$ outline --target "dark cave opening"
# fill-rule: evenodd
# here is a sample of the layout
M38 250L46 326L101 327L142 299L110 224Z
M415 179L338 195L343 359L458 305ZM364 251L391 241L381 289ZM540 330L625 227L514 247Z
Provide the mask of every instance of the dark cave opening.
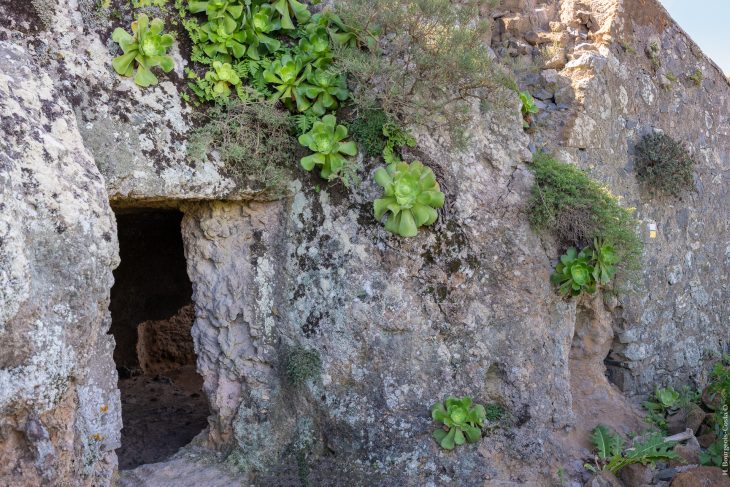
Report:
M121 448L117 449L120 470L131 469L143 464L159 462L171 456L188 443L207 426L209 406L202 388L203 381L196 369L196 359L191 332L194 319L194 307L192 303L192 285L187 274L181 230L182 213L175 210L116 210L121 265L114 271L115 283L111 290L111 330L116 342L114 357L118 373L122 404L122 431Z

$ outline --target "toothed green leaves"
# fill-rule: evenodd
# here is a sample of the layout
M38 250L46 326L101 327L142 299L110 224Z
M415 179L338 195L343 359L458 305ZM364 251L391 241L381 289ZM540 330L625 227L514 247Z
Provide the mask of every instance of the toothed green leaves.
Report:
M330 179L337 175L344 166L346 161L346 156L355 156L357 152L356 143L349 141L344 141L348 135L348 129L342 125L337 125L337 121L334 115L326 115L319 121L314 123L312 129L299 137L298 142L315 153L301 159L301 165L305 170L310 171L316 166L321 166L320 174L323 179Z
M445 199L431 169L426 167L418 160L411 163L399 162L377 170L375 174L375 181L385 189L382 197L374 201L374 208L375 218L380 222L387 213L385 228L390 232L405 237L412 237L416 235L419 227L433 224L438 216L436 209L443 207Z
M461 445L465 443L476 443L481 437L481 429L486 418L485 408L479 404L474 405L471 397L458 398L449 396L444 403L436 403L431 407L431 411L433 420L442 423L443 427L434 431L432 436L443 449L451 450L457 445Z
M589 464L583 465L586 469L593 472L602 471L607 471L615 474L628 465L639 463L643 465L652 464L660 460L668 460L677 459L678 455L672 450L676 442L666 442L661 434L656 432L647 433L642 439L634 439L631 448L625 448L624 440L605 426L599 425L593 431L591 436L596 452L593 465Z
M163 34L164 23L160 18L150 21L146 14L140 14L137 20L132 23L131 27L132 31L131 35L122 28L116 28L112 35L112 39L120 45L123 54L115 58L112 63L113 67L118 74L128 77L134 74L136 64L136 74L134 78L135 83L142 87L156 85L159 81L151 69L158 66L165 72L171 71L174 67L174 62L172 58L166 55L167 50L173 45L173 37L168 34Z

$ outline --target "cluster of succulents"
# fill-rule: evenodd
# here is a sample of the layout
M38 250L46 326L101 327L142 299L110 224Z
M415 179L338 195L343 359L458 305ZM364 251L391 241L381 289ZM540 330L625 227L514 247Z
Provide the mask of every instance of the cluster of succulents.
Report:
M569 248L565 254L561 256L554 272L551 277L551 281L559 287L560 293L564 296L577 296L583 293L594 294L598 287L604 286L610 283L616 273L616 265L619 260L612 246L596 239L592 247L585 247L579 253L575 247Z

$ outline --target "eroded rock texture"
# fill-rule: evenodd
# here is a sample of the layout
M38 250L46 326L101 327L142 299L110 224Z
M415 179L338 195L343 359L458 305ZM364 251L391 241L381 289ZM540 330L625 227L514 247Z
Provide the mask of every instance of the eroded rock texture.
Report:
M655 1L565 1L537 2L530 0L504 3L507 7L497 20L492 47L517 65L544 61L546 68L536 73L522 73L519 81L535 95L541 108L531 143L583 168L621 197L627 206L636 207L646 245L644 276L635 293L622 296L612 306L612 321L616 335L611 357L622 365L611 369L612 378L627 394L643 395L656 384L703 383L707 364L728 347L730 331L726 317L730 311L728 271L730 267L730 221L726 215L730 202L727 183L730 172L730 104L728 80ZM680 198L651 196L647 189L638 185L633 170L633 149L643 136L658 129L687 145L696 161L694 189ZM650 240L647 224L657 223L658 238Z
M0 125L3 135L0 139L0 368L0 484L13 486L58 485L61 480L73 481L73 485L107 485L114 471L121 424L116 376L111 354L115 344L106 333L109 327L109 289L112 283L111 269L118 263L115 221L108 204L102 177L82 141L72 109L59 92L50 76L38 67L27 50L0 41Z
M4 130L0 261L2 337L0 384L2 476L19 485L58 480L105 486L113 474L120 422L107 315L111 270L116 264L116 234L106 195L119 207L158 206L183 211L182 233L195 310L191 334L210 407L208 430L170 460L121 473L120 485L298 485L303 476L313 485L515 485L550 485L559 466L571 474L581 471L588 429L602 421L625 431L640 428L634 406L603 376L606 354L619 365L609 376L630 395L645 395L658 383L702 382L710 354L727 347L728 279L728 83L653 0L505 0L494 18L493 48L539 101L542 111L529 135L524 133L516 99L487 111L473 108L468 151L448 151L440 134L418 133L418 149L407 155L434 168L448 200L437 224L412 239L393 238L372 217L372 202L380 191L370 177L376 165L364 159L364 184L349 192L300 171L287 199L258 203L215 158L194 166L184 158L192 121L177 92L185 61L175 52L177 70L158 86L144 91L110 70L115 47L108 39L114 25L99 18L90 1L48 2L43 15L15 5L0 27L2 66L0 86ZM548 281L560 248L530 231L525 210L531 184L529 149L544 148L590 172L636 208L641 221L658 223L659 237L648 241L644 275L636 293L614 299L561 301ZM658 128L688 143L698 161L694 191L679 199L652 199L636 184L632 169L632 149L642 134ZM452 394L503 405L509 415L482 442L453 454L442 451L431 438L430 405ZM291 384L285 372L286 356L299 346L319 353L322 373L303 385ZM687 75L698 69L704 74L698 86ZM105 180L107 193L87 149L93 154Z

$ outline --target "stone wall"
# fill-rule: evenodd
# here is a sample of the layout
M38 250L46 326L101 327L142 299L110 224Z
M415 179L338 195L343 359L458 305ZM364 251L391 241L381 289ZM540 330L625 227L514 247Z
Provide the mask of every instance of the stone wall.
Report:
M707 367L730 346L728 283L730 224L726 210L730 205L727 183L730 172L730 104L727 79L655 1L536 1L503 2L511 7L498 18L493 43L496 52L516 65L533 67L519 72L521 86L535 95L542 110L531 133L532 148L545 150L584 169L623 198L624 205L635 207L646 242L643 279L632 294L624 295L611 305L615 335L611 358L621 365L612 367L611 377L627 394L644 396L657 385L704 384ZM653 197L637 183L633 168L633 149L643 136L658 129L686 144L696 161L694 189L680 198ZM657 223L658 238L648 239L647 223ZM700 71L701 82L689 78Z

